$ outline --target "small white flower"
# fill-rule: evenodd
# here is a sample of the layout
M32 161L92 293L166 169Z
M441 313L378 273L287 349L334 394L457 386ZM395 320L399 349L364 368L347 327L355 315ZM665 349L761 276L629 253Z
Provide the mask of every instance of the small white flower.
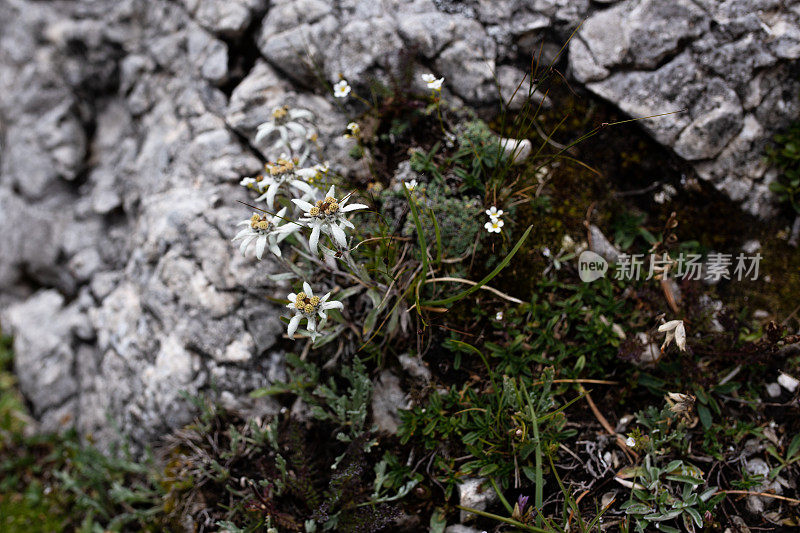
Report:
M350 122L347 126L348 133L343 136L346 138L357 138L360 134L360 126L355 122Z
M305 182L312 185L322 182L327 175L330 169L328 163L326 162L321 164L315 164L313 167L296 170L295 174ZM304 195L303 199L307 200L314 196L307 197Z
M634 447L636 444L636 442L634 438L632 437L628 437L625 442L625 444L629 447Z
M503 312L501 311L500 311L496 313L495 319L498 321L502 321L504 316Z
M307 322L307 330L314 341L319 334L319 331L323 329L327 320L327 311L331 309L343 309L342 302L335 301L329 302L330 291L321 298L314 295L311 287L307 282L303 282L303 292L296 294L292 293L287 296L290 303L286 307L294 312L294 316L290 319L287 330L288 337L292 338L297 330L300 323L304 318ZM321 319L318 324L317 319Z
M671 200L673 196L678 192L671 184L665 184L660 191L654 194L653 199L656 203L661 204Z
M662 352L674 339L680 350L685 351L686 349L686 333L684 324L682 320L673 320L660 325L657 331L666 333L666 337L664 342L661 347Z
M552 255L552 253L549 247L543 247L542 250L542 255L547 258L550 258Z
M320 233L328 234L340 248L347 248L347 242L344 227L354 229L355 227L346 217L346 213L369 208L363 204L354 204L346 205L350 197L349 194L339 201L335 197L335 189L332 185L323 200L319 200L312 204L303 199L295 199L291 201L304 210L304 217L298 220L308 225L312 230L309 239L309 248L314 254L318 253Z
M281 106L273 109L272 114L272 119L259 125L256 132L255 143L258 143L275 132L278 132L283 145L289 148L289 134L290 132L302 138L306 137L308 130L298 121L303 120L311 120L315 117L310 111L301 109L291 109L287 106Z
M413 192L417 186L418 184L417 180L416 179L412 179L409 181L403 182L405 187L409 192Z
M496 206L492 206L492 207L486 210L485 212L492 220L499 219L504 213L503 209L498 210Z
M351 88L346 80L341 80L333 86L334 92L334 96L337 98L344 98L348 96L351 91Z
M422 77L423 81L426 82L428 88L436 91L441 90L442 85L444 80L444 77L437 79L434 74L427 73L429 74L423 74Z
M492 219L484 225L484 226L489 233L500 233L502 228L504 224L503 220L499 219Z
M240 181L240 185L241 185L247 188L255 189L259 189L259 180L255 178L251 177L245 177Z
M236 225L247 225L232 240L242 240L239 246L241 254L245 255L247 248L255 242L255 254L258 259L262 259L264 250L268 248L275 256L281 257L281 251L278 244L291 234L298 230L299 226L292 224L281 225L288 209L285 207L272 216L261 215L254 213L250 219L240 222Z

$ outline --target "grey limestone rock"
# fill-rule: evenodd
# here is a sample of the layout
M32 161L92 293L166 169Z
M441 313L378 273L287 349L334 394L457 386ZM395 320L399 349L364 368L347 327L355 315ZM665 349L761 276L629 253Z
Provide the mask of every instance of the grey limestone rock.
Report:
M774 177L766 172L762 160L765 145L772 136L786 127L800 112L796 65L790 62L800 54L800 13L787 4L772 0L715 2L639 0L626 0L592 13L570 45L570 66L575 77L595 93L634 117L676 112L671 115L642 121L654 138L694 165L698 175L743 204L745 210L768 217L774 210L768 190L769 183Z

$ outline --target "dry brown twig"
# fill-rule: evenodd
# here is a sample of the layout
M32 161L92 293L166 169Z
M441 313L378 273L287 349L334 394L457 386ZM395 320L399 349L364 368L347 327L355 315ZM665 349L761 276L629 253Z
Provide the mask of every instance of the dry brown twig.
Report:
M639 458L638 454L627 446L624 439L618 434L599 410L586 389L579 383L578 384L579 390L585 397L589 406L597 420L609 435L615 436L617 444L629 458L632 461Z

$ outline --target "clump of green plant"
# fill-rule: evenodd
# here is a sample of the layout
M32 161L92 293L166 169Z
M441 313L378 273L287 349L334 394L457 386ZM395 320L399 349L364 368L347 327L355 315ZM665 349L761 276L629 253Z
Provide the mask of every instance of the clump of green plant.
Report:
M663 466L656 466L654 456L648 453L642 466L624 470L622 476L634 478L630 500L620 507L634 521L634 531L645 532L653 528L670 533L680 533L679 529L668 524L678 519L687 531L694 532L696 527L702 529L704 523L703 518L706 512L712 509L725 495L717 495L718 487L709 487L702 491L698 490L705 482L699 469L680 460L674 460Z
M352 364L342 366L338 378L348 385L343 389L332 376L325 382L319 382L319 369L314 365L303 361L290 353L286 358L292 369L290 374L292 378L286 390L293 392L309 406L311 414L316 420L334 424L338 429L335 437L338 442L351 443L362 438L365 451L374 446L375 441L363 437L376 429L367 427L368 409L372 393L372 384L367 374L365 365L358 357L354 358ZM252 394L255 398L273 392L271 388L255 390ZM337 465L338 458L333 467Z
M453 173L463 181L462 190L473 189L479 192L485 192L487 184L487 178L494 174L499 166L504 165L503 150L497 137L483 121L475 119L460 126L456 134L457 148L452 157Z
M724 498L724 494L718 494L718 488L713 486L700 490L706 483L703 472L699 468L680 459L674 459L664 464L670 455L687 453L687 424L696 400L693 396L677 393L669 393L665 407L659 410L652 406L637 414L637 420L646 431L636 428L630 432L627 442L629 446L645 454L643 464L625 468L617 476L624 481L628 480L631 490L630 499L621 507L633 522L635 531L644 532L653 526L662 531L677 533L681 530L669 524L679 521L688 532L694 532L696 527L703 529L704 517Z
M800 214L800 121L792 124L786 132L775 136L773 144L766 148L766 158L768 162L776 167L781 173L777 180L770 184L770 190L775 193L780 201L788 202L796 212Z
M616 358L621 340L615 324L630 318L631 312L624 300L619 297L620 288L609 280L598 281L590 285L544 280L535 283L530 303L514 307L502 312L500 319L495 316L496 323L503 328L483 345L496 372L517 375L532 376L535 365L554 365L562 376L573 378L606 375L609 362ZM451 343L444 346L455 352L455 366L459 367L464 348ZM485 309L475 308L476 313L487 314Z
M390 455L377 462L369 460L377 443L367 422L372 386L362 362L358 358L325 381L321 381L319 367L290 354L289 380L285 383L253 392L255 396L291 393L299 398L311 419L304 421L295 416L276 416L271 421L244 420L230 414L205 399L194 399L201 412L195 423L179 431L171 438L170 451L166 456L168 485L170 490L168 510L173 519L202 523L202 516L210 517L211 522L230 531L259 531L265 528L312 533L318 531L371 532L383 529L400 515L393 503L407 495L418 482L418 477L405 477L402 469ZM387 472L388 465L397 466L397 471Z
M767 446L767 452L777 461L778 465L770 470L769 475L769 480L774 480L780 474L782 470L789 468L796 464L800 463L800 434L796 434L792 439L787 446L784 453L780 453L774 444Z
M70 493L73 516L83 516L81 527L88 531L101 525L105 530L118 531L135 526L144 531L160 531L166 525L163 521L163 493L160 476L151 456L137 457L132 454L126 441L113 445L109 451L103 452L92 446L87 446L75 439L68 439L64 442L68 460L64 468L56 473L60 483L60 489Z
M452 387L444 394L432 394L424 406L417 406L401 413L402 423L398 433L402 444L408 443L413 438L426 454L434 451L433 464L440 477L436 482L444 483L445 495L449 497L462 475L475 475L489 478L504 488L511 486L523 475L540 490L543 482L541 478L543 453L559 442L575 434L574 430L565 428L566 416L562 413L575 399L558 406L551 392L553 369L544 370L540 381L502 376L490 370L490 382L486 388L480 389L469 383L462 387Z
M0 335L0 514L2 527L12 531L20 531L32 524L40 524L42 531L49 530L54 531L63 529L69 522L67 511L68 500L54 488L59 484L54 472L65 464L56 448L59 440L45 437L28 437L25 433L28 420L22 398L16 388L16 379L11 371L13 356L10 337Z
M137 458L133 456L124 440L104 452L81 441L74 430L59 434L36 434L29 430L30 421L10 370L13 357L10 337L0 337L0 512L1 528L5 531L117 531L134 528L141 531L163 531L162 496L157 472L150 458Z

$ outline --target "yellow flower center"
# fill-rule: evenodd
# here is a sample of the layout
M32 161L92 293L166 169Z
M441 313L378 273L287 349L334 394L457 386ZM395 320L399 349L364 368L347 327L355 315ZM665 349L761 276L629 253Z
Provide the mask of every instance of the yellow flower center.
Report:
M303 292L299 292L295 298L294 307L298 310L307 314L312 314L319 308L320 302L320 298L317 296L312 296L310 297Z
M335 198L331 197L326 197L325 200L320 200L316 201L316 205L309 212L311 216L332 215L338 211L340 206L338 202Z
M283 158L279 158L276 162L269 162L265 164L265 168L269 171L270 175L274 176L286 173L293 170L295 165L295 161Z
M250 220L250 227L253 229L268 230L271 224L270 221L268 221L266 216L260 216L254 213Z
M289 109L288 105L283 105L285 106L275 108L272 113L274 120L282 120L288 115Z

